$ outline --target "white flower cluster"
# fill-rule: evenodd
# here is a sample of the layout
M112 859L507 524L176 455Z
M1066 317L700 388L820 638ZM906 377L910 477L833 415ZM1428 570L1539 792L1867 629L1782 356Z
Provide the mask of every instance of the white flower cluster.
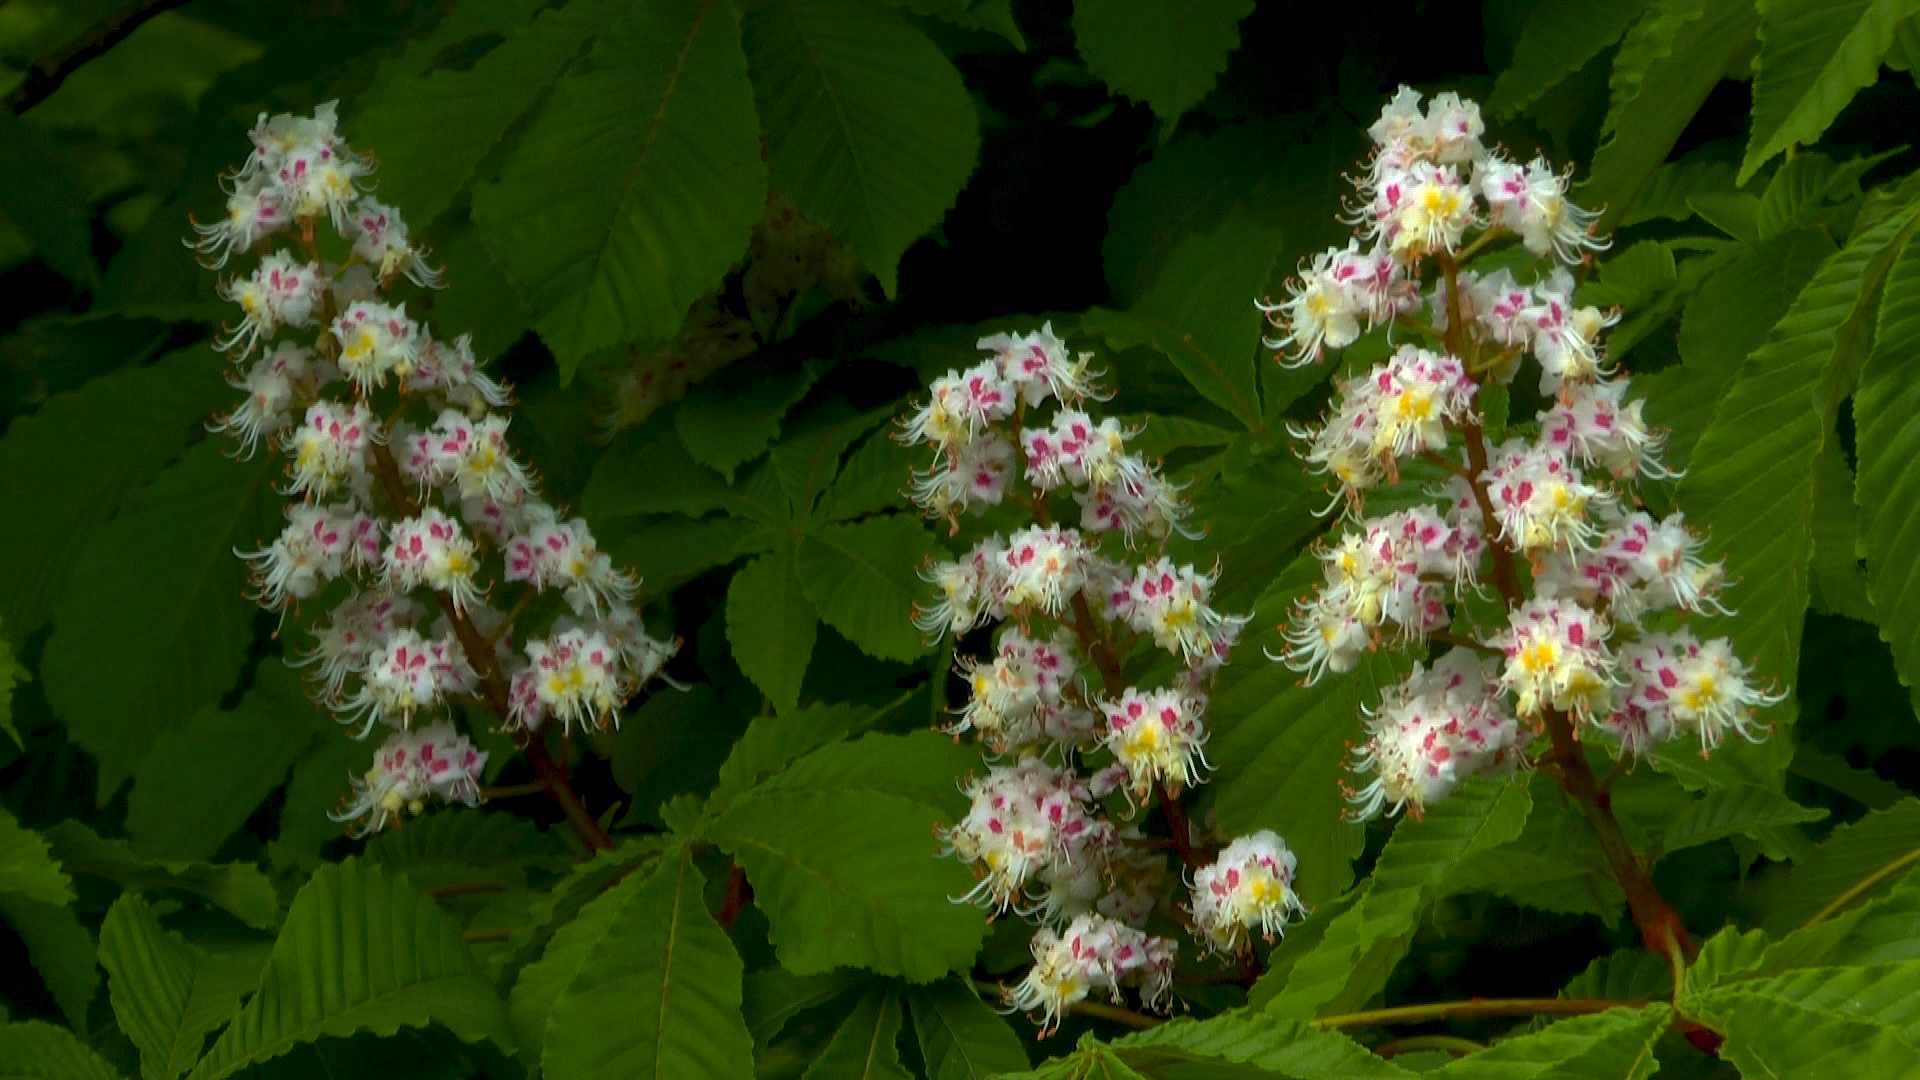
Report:
M193 245L214 269L258 251L254 267L220 286L220 296L238 306L239 322L216 342L243 367L229 380L246 398L209 426L234 437L244 457L270 446L287 454L287 526L273 542L239 555L250 564L255 599L283 618L303 600L328 596L335 606L314 628L314 645L296 663L314 665L317 696L364 736L381 723L396 729L348 807L362 831L377 829L403 810L417 813L429 796L475 802L480 755L442 723L421 729L416 718L462 700L486 699L527 730L557 716L565 726L617 724L624 701L660 671L678 644L649 637L632 605L639 583L601 550L586 523L547 503L508 442L507 389L482 371L468 337L439 338L390 292L405 285L436 288L441 281L398 211L361 193L370 164L340 138L332 103L308 117L262 116L251 133L253 153L228 180L227 216L197 229ZM499 585L558 595L564 608L543 637L527 633L525 602L509 617L486 603ZM327 261L314 233L323 221L338 235L343 261ZM432 629L421 625L422 613L436 604L443 614ZM282 237L300 250L264 250Z
M1296 432L1308 465L1327 476L1353 527L1322 549L1323 585L1299 603L1280 658L1312 680L1353 669L1372 648L1446 640L1459 646L1389 690L1368 716L1368 739L1354 752L1354 766L1372 779L1351 795L1357 814L1422 810L1475 772L1512 765L1526 748L1518 724L1552 713L1610 736L1635 755L1684 733L1711 751L1730 730L1752 740L1766 731L1753 712L1781 699L1758 685L1724 640L1701 642L1685 630L1658 632L1643 622L1654 613L1727 614L1716 597L1725 577L1677 512L1659 520L1639 509L1631 486L1641 478L1673 478L1660 459L1663 442L1606 358L1602 335L1620 316L1576 303L1572 267L1607 245L1590 230L1596 216L1566 201L1569 177L1538 159L1521 166L1483 144L1479 107L1452 94L1439 94L1422 110L1419 94L1403 88L1370 129L1376 154L1358 184L1357 239L1312 259L1283 302L1264 304L1285 362L1309 363L1377 328L1427 345L1401 344L1386 363L1340 383L1326 423ZM1543 409L1532 432L1488 448L1479 412L1481 387L1511 382L1528 355L1538 364ZM1401 463L1417 456L1451 474L1431 495L1443 505L1364 517L1365 494L1399 480ZM1506 623L1479 640L1455 624L1462 596L1484 592L1488 559L1507 604ZM1502 240L1518 240L1535 266L1478 273L1468 260Z
M1287 922L1306 913L1292 887L1298 860L1273 831L1263 830L1231 842L1213 862L1195 873L1191 912L1196 928L1210 949L1228 954L1248 948L1250 934L1256 930L1269 941L1282 931Z
M1045 1028L1089 994L1135 988L1150 1008L1168 998L1177 945L1143 930L1157 914L1168 914L1168 842L1110 819L1162 806L1183 859L1203 844L1176 809L1181 794L1206 780L1207 694L1248 620L1212 607L1217 575L1159 554L1138 562L1130 549L1186 533L1178 488L1128 445L1138 432L1081 410L1087 400L1105 400L1084 354L1072 357L1049 325L1032 334L1000 334L979 341L989 359L934 380L927 403L902 423L901 441L933 447L933 465L915 477L914 497L923 509L958 526L959 513L1012 503L1030 510L1031 525L979 539L964 556L922 569L937 598L914 614L917 626L931 636L963 635L1004 619L992 656L957 660L968 694L948 732L976 736L989 756L989 773L966 783L970 812L941 834L947 852L970 865L978 884L959 900L1035 919L1034 966L1005 996L1010 1008L1038 1013ZM1202 873L1190 910L1203 941L1216 948L1243 948L1253 927L1270 936L1303 910L1290 890L1292 858L1271 833L1235 845L1272 882L1220 909L1203 896L1213 879ZM1122 664L1135 648L1171 656L1176 673L1166 685L1122 685ZM1052 512L1068 493L1080 510L1080 528L1056 524ZM1044 423L1033 414L1051 398L1059 405ZM1432 378L1424 367L1408 378Z

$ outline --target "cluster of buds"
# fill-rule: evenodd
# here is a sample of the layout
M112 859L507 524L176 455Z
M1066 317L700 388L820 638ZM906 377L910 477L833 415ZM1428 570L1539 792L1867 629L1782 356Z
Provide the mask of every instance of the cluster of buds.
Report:
M939 832L946 851L971 866L978 884L956 900L1035 920L1034 967L1005 994L1010 1008L1038 1013L1045 1028L1090 994L1136 989L1148 1008L1166 1004L1177 947L1173 939L1148 935L1149 923L1173 920L1168 844L1120 822L1156 805L1165 806L1174 846L1199 875L1187 913L1203 946L1225 952L1247 949L1254 931L1269 938L1302 909L1291 891L1293 857L1270 832L1235 843L1222 857L1248 866L1207 869L1177 799L1207 778L1208 692L1248 620L1211 606L1217 575L1138 548L1189 533L1180 488L1129 444L1137 432L1082 409L1107 397L1087 354L1072 354L1048 324L1037 332L983 337L981 361L933 380L927 401L901 423L901 441L932 449L932 462L913 476L912 496L923 510L959 531L961 516L1008 504L1027 509L1031 523L1010 533L980 537L964 555L922 569L936 599L916 611L916 624L930 636L965 635L1000 621L992 653L956 661L969 695L947 732L977 737L989 759L988 773L963 783L972 806L963 819ZM1132 685L1124 674L1136 652L1143 665L1156 650L1171 659L1172 674L1153 684ZM1222 906L1212 887L1231 876L1235 900ZM1056 521L1070 499L1079 509L1078 528Z
M1668 630L1679 616L1728 613L1716 597L1725 577L1677 512L1660 521L1637 509L1636 481L1674 476L1659 460L1663 442L1607 359L1601 336L1620 314L1575 304L1575 271L1606 244L1591 231L1596 215L1567 202L1569 177L1538 159L1521 166L1483 143L1479 109L1453 94L1439 94L1422 110L1418 93L1403 88L1371 128L1375 156L1356 181L1355 240L1310 259L1282 302L1258 304L1277 331L1267 342L1287 365L1311 364L1374 329L1431 346L1402 345L1387 362L1341 382L1325 424L1296 431L1308 466L1328 477L1347 529L1323 545L1324 585L1299 603L1280 658L1313 681L1352 669L1369 650L1385 645L1452 644L1451 650L1385 692L1352 759L1369 781L1349 792L1356 815L1423 810L1475 773L1513 765L1549 715L1614 738L1625 753L1640 754L1683 734L1710 752L1730 730L1752 740L1766 733L1753 712L1781 699L1759 685L1723 639L1701 642L1686 630ZM1479 400L1483 386L1511 383L1528 356L1538 362L1541 409L1533 435L1486 446ZM1420 458L1448 472L1433 505L1370 518L1363 511L1368 491L1398 481L1403 461ZM1475 630L1454 625L1460 599L1481 592L1488 561L1507 608L1506 625ZM1532 271L1475 272L1471 258L1508 239L1532 255Z
M547 503L508 441L508 389L482 371L468 337L439 338L393 293L442 283L397 210L362 194L371 163L341 140L332 103L308 117L262 116L250 134L253 153L227 180L227 215L196 230L192 244L212 269L257 252L252 270L220 285L220 294L239 306L239 320L217 343L237 364L230 382L247 397L209 427L233 435L244 458L267 446L287 455L287 526L274 541L240 555L250 566L254 598L284 620L310 598L331 604L331 611L312 623L312 647L293 662L312 667L315 696L363 737L379 726L392 731L339 816L370 833L436 799L475 804L485 758L443 721L422 725L422 714L442 715L455 703L488 703L513 727L535 733L550 718L597 727L618 723L624 702L662 669L678 645L647 635L633 604L638 583L601 551L586 523ZM544 636L526 630L536 615L550 623ZM285 238L298 252L273 247Z

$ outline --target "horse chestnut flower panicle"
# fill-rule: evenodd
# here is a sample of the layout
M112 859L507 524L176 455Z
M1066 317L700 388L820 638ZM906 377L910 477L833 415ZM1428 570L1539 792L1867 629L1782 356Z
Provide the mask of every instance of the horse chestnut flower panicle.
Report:
M955 660L967 693L945 733L977 738L993 767L963 785L972 805L963 819L938 831L946 852L969 865L977 885L956 900L1035 920L1034 968L1003 993L1009 1008L1037 1013L1045 1029L1091 993L1135 990L1150 1009L1167 1004L1176 945L1143 929L1167 904L1167 842L1109 820L1108 811L1139 815L1147 806L1168 805L1207 778L1208 690L1249 620L1212 606L1218 573L1175 561L1162 547L1174 535L1194 539L1180 487L1134 446L1141 429L1086 410L1108 397L1086 352L1074 356L1048 323L1035 332L994 334L977 341L987 358L933 380L927 399L899 424L900 441L931 449L930 464L914 473L913 501L959 533L961 513L1023 506L1031 520L1009 532L977 538L966 553L920 570L936 595L913 613L915 624L929 636L962 635L997 620L1009 620L992 655ZM1131 684L1122 677L1122 661L1134 652L1164 651L1174 669L1164 684ZM1183 817L1177 825L1183 858L1194 840ZM1078 528L1053 516L1078 510Z
M1635 482L1677 476L1661 460L1664 441L1607 357L1604 335L1621 313L1578 303L1573 267L1608 246L1593 230L1597 215L1568 201L1569 176L1538 157L1522 165L1483 144L1478 106L1446 93L1422 107L1420 95L1404 87L1370 128L1375 156L1357 182L1356 239L1311 259L1282 302L1256 301L1276 330L1267 342L1289 367L1312 363L1378 329L1401 344L1388 362L1340 383L1325 423L1295 430L1306 464L1329 478L1333 499L1358 525L1319 550L1324 581L1298 603L1279 658L1313 681L1353 669L1368 651L1388 645L1424 645L1443 635L1453 648L1389 690L1367 713L1367 739L1353 752L1353 768L1370 779L1348 793L1356 816L1425 809L1475 773L1514 765L1548 724L1604 734L1636 756L1685 733L1709 753L1731 732L1757 740L1767 728L1754 714L1785 696L1758 684L1724 639L1700 641L1690 630L1642 626L1651 614L1730 615L1717 596L1726 576L1678 511L1659 518L1638 509ZM1481 391L1513 380L1531 357L1549 406L1495 447L1486 444ZM1416 457L1447 472L1433 506L1364 518L1368 494L1399 481L1403 464ZM1504 627L1462 628L1455 609L1462 596L1483 593L1491 581L1505 602ZM1530 259L1484 273L1471 266L1479 252L1512 240Z
M586 522L549 505L510 443L509 390L484 372L467 336L439 337L400 290L439 287L443 280L399 210L362 193L371 161L346 145L331 102L308 116L262 116L250 133L252 153L227 182L226 216L196 229L190 242L210 268L221 269L264 246L254 266L238 268L216 291L237 308L238 320L215 343L245 365L229 378L244 400L208 426L234 436L244 457L266 445L287 454L287 526L271 544L238 553L249 565L255 600L287 619L306 600L337 597L333 611L312 621L313 641L292 663L312 668L315 697L365 736L378 726L395 729L338 817L366 834L434 800L475 804L486 757L438 717L456 702L485 701L509 724L532 731L551 715L571 727L615 724L631 695L660 675L679 643L649 636L632 605L640 583L600 548ZM343 262L324 255L315 231L324 224L337 234ZM502 611L487 606L503 592L523 593ZM429 606L441 612L431 629L422 623Z

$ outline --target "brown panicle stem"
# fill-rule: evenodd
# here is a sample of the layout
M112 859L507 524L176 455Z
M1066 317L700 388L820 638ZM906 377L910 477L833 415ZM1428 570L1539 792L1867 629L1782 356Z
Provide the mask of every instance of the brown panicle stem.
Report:
M587 810L572 787L567 770L554 760L541 733L529 733L523 750L538 779L585 844L592 850L611 850L614 844L608 833ZM480 678L483 699L503 722L510 714L508 684L500 669L491 643L445 593L436 593L436 601L449 621L469 663ZM408 491L389 447L376 442L371 443L372 466L388 498L409 518L419 511Z
M1574 800L1594 831L1613 875L1623 892L1647 950L1667 956L1672 940L1687 958L1697 954L1697 947L1675 911L1660 894L1642 860L1632 848L1611 809L1610 798L1593 773L1569 717L1559 710L1546 710L1542 716L1553 747L1547 760L1557 767L1551 771L1564 791ZM1478 505L1493 564L1495 585L1511 610L1525 604L1513 552L1499 539L1500 528L1483 476L1490 462L1482 425L1477 414L1461 428L1469 465L1468 481ZM1448 318L1444 344L1455 358L1465 356L1465 327L1458 280L1458 262L1442 253L1438 257L1446 285Z

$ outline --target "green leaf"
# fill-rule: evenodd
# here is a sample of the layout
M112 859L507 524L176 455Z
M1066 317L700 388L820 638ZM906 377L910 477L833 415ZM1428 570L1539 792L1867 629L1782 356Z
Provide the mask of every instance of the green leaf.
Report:
M1594 915L1610 923L1617 921L1625 903L1624 896L1606 866L1605 857L1591 829L1577 809L1555 791L1548 797L1535 798L1521 833L1512 841L1463 860L1447 876L1448 891L1486 891L1541 910ZM1664 778L1660 781L1668 787L1676 787Z
M687 847L661 861L648 877L620 890L602 945L587 958L552 1008L542 1054L542 1073L553 1080L613 1076L747 1076L752 1074L752 1040L741 1017L741 963L725 933L707 911L702 894L704 880Z
M854 412L842 406L811 410L805 421L796 423L770 455L771 479L788 500L789 513L782 515L771 505L771 486L763 481L749 492L758 504L753 510L762 520L805 522L814 517L815 502L833 484L839 472L843 452L878 423L894 416L895 408L889 405L863 412Z
M1920 848L1920 800L1909 798L1889 810L1872 812L1856 822L1837 828L1812 854L1796 862L1790 871L1768 878L1757 891L1762 913L1761 926L1778 933L1797 927L1847 891L1885 873L1888 867L1912 858Z
M1303 1022L1236 1011L1203 1021L1182 1018L1115 1041L1112 1048L1131 1066L1150 1076L1163 1075L1159 1069L1190 1063L1225 1074L1225 1063L1250 1066L1262 1075L1277 1075L1300 1080L1368 1080L1411 1075L1390 1062L1377 1056L1341 1033L1320 1030ZM1189 1075L1208 1075L1197 1071Z
M1727 976L1744 977L1779 974L1802 968L1906 962L1920 958L1920 881L1909 863L1900 874L1890 875L1895 883L1889 892L1795 931L1768 946L1762 954L1745 968L1727 973L1715 983L1731 981Z
M591 959L603 951L613 924L647 876L636 872L614 882L611 887L587 900L574 916L556 929L539 958L521 970L508 997L508 1010L522 1056L530 1065L540 1061L552 1012L561 997Z
M95 286L100 275L92 253L92 208L82 194L85 190L68 169L71 153L55 145L38 126L18 119L11 110L0 110L0 172L10 179L0 187L0 214L27 235L35 252L48 266L82 287Z
M363 1030L389 1036L404 1028L441 1024L466 1041L487 1039L510 1051L513 1043L505 1007L461 940L459 929L403 877L391 876L363 860L322 866L296 895L255 994L192 1073L195 1080L219 1080L323 1037L347 1037Z
M823 1051L816 1057L803 1076L809 1080L839 1080L844 1077L862 1080L911 1080L912 1074L901 1066L896 1046L902 1019L900 998L891 992L876 989L867 993L846 1016Z
M893 431L883 429L870 436L852 453L821 504L822 515L828 520L840 521L905 506L911 470L925 465L925 454L906 447L893 437Z
M218 379L218 359L197 349L204 367L192 371L185 359L121 371L92 380L75 391L49 398L35 414L14 420L0 443L0 505L34 508L32 513L13 514L0 536L0 561L10 568L8 587L0 592L0 615L15 641L24 642L49 619L88 538L110 518L128 495L146 486L179 453L204 417L234 393ZM75 439L75 432L114 432L114 438ZM239 485L239 472L229 471L228 478ZM222 546L202 532L212 548ZM87 497L73 497L83 486Z
M90 1048L70 1031L43 1022L32 1021L23 1023L0 1024L0 1080L119 1080L119 1074Z
M1913 231L1915 218L1911 212L1883 221L1826 261L1721 399L1712 422L1694 450L1677 498L1693 524L1709 533L1708 551L1725 560L1731 581L1724 600L1742 616L1729 627L1735 652L1750 664L1761 680L1784 678L1797 669L1801 630L1809 600L1808 571L1814 498L1814 466L1831 426L1838 402L1864 358L1871 337L1873 311L1896 244ZM1783 769L1791 756L1791 739L1779 735L1760 746L1732 751L1772 772ZM1783 724L1792 722L1791 707L1771 711Z
M450 808L409 822L405 829L384 831L366 845L363 857L386 872L405 874L418 888L427 889L479 879L496 880L514 884L523 882L529 870L563 870L570 861L568 849L559 837L562 830L543 830L530 820L506 812Z
M1284 990L1267 1005L1269 1012L1303 1020L1324 1011L1358 1008L1383 989L1398 959L1404 954L1426 905L1444 889L1450 869L1463 860L1511 841L1521 833L1531 805L1525 779L1477 777L1428 810L1423 820L1404 818L1397 825L1357 905L1333 919L1320 946L1296 962Z
M1869 585L1861 557L1860 512L1855 503L1856 479L1839 439L1829 439L1817 460L1814 481L1813 547L1810 568L1810 593L1814 609L1870 623L1881 622L1870 598Z
M745 41L756 97L764 121L771 186L791 196L802 212L851 245L890 298L897 293L897 262L913 241L937 226L967 180L979 153L978 119L960 75L932 41L911 25L866 5L784 2L757 9L745 21Z
M637 6L623 5L595 27L598 35L589 57L560 79L508 159L498 181L476 191L473 213L509 276L518 283L567 379L591 353L638 339L663 340L677 333L689 304L714 287L742 252L765 203L765 170L760 159L758 131L733 5L715 0L674 0Z
M1674 990L1670 959L1635 946L1598 957L1580 974L1574 977L1560 990L1558 996L1567 999L1651 1000L1671 997Z
M70 1025L84 1034L88 1029L88 1009L99 980L94 937L69 908L13 895L0 895L0 913L24 942L32 965Z
M932 774L944 770L948 791L958 773L951 758L929 757L930 741L870 736L855 743L830 746L803 759L721 813L709 829L710 837L745 868L784 968L799 975L821 973L838 966L860 966L922 982L968 967L984 935L984 920L977 910L948 901L969 889L968 875L956 861L940 857L931 827L942 814L924 793L919 799L896 793L901 789L923 793ZM899 771L909 760L921 763L918 775L888 776L887 767ZM848 831L858 822L858 838Z
M780 771L796 759L819 748L837 742L873 722L875 710L854 704L817 704L791 713L757 716L740 739L735 742L719 772L719 782L710 801L715 807L726 805L734 796L745 793L766 776Z
M257 967L246 963L232 963L204 951L166 931L151 907L136 894L126 893L111 905L101 929L99 952L101 964L107 969L112 1008L121 1028L139 1049L142 1075L148 1080L173 1080L192 1066L202 1053L206 1037L224 1023L259 980Z
M1640 1080L1653 1074L1658 1067L1653 1045L1670 1023L1670 1011L1666 1005L1654 1005L1639 1009L1614 1008L1598 1014L1559 1020L1536 1032L1500 1042L1490 1049L1457 1060L1432 1074L1440 1078L1459 1077L1477 1080Z
M1814 143L1856 93L1877 80L1881 62L1892 43L1895 23L1913 11L1911 0L1763 0L1760 7L1759 48L1753 87L1753 129L1737 180L1742 185L1769 159L1793 145Z
M819 975L799 976L774 967L750 973L743 980L743 1013L756 1046L762 1049L780 1034L790 1020L801 1013L825 1004L872 982L872 977L849 969L838 969Z
M1913 417L1920 404L1920 381L1911 362L1920 337L1920 246L1909 241L1903 245L1889 273L1873 350L1854 401L1859 468L1855 498L1862 514L1860 536L1866 557L1868 590L1882 639L1888 643L1900 679L1920 698L1920 595L1912 594L1920 567L1920 507L1915 507L1913 456L1920 445L1920 426Z
M29 672L17 662L10 642L6 639L4 623L0 621L0 728L17 746L24 747L24 743L16 727L12 713L12 697L15 687L31 680Z
M1732 65L1751 51L1757 16L1750 0L1654 0L1654 7L1626 33L1616 57L1610 83L1610 104L1581 200L1604 209L1603 228L1632 211L1645 184L1666 157L1706 97Z
M1216 227L1189 236L1175 247L1157 277L1130 311L1093 310L1083 318L1083 328L1103 336L1117 350L1147 344L1164 354L1199 393L1253 430L1261 427L1262 412L1254 367L1261 339L1261 316L1250 299L1262 293L1278 257L1282 232L1248 208L1236 205Z
M46 840L39 834L25 828L5 808L0 808L0 895L13 895L61 907L73 901L74 893L69 878L52 854Z
M189 860L209 858L283 782L289 770L316 741L314 728L307 718L313 707L295 674L275 659L260 666L254 684L235 709L225 710L209 705L176 727L165 730L136 766L127 815L128 830L139 849L156 855ZM209 773L226 777L222 783L207 783Z
M735 661L780 713L791 712L797 705L800 689L817 638L819 618L804 592L794 547L781 546L748 562L734 574L726 597L726 631Z
M1171 123L1200 102L1226 68L1228 57L1239 44L1238 24L1254 10L1253 0L1209 0L1181 5L1170 0L1074 0L1073 26L1076 44L1089 69L1120 94L1149 105L1160 118Z
M698 516L716 510L745 513L744 497L716 471L695 461L677 432L664 423L652 423L636 431L622 431L598 458L582 499L584 512L593 520L639 514L671 513Z
M1496 116L1511 116L1524 110L1542 95L1579 71L1586 63L1617 41L1652 0L1546 0L1531 5L1509 68L1501 72L1487 101L1488 112Z
M1630 837L1640 849L1655 848L1663 855L1715 842L1733 836L1747 836L1762 839L1773 829L1818 821L1828 816L1824 810L1799 805L1778 792L1753 785L1728 785L1709 790L1700 798L1687 803L1680 812L1664 820L1653 830L1634 830Z
M45 834L62 866L75 875L97 877L129 889L178 891L202 897L254 929L271 929L279 922L279 900L272 886L257 867L249 863L216 864L150 858L134 853L125 841L100 837L78 821L66 821L51 827Z
M1302 687L1297 673L1247 648L1220 672L1207 712L1213 725L1208 754L1218 767L1208 786L1220 830L1231 837L1267 827L1280 833L1300 862L1295 887L1309 906L1316 906L1346 890L1352 879L1350 864L1361 852L1365 831L1347 818L1348 804L1335 781L1347 764L1348 747L1362 732L1361 707L1372 705L1382 687L1406 675L1405 659L1386 654L1371 656L1362 668L1342 678L1327 678L1311 687ZM1320 560L1309 554L1295 561L1262 596L1253 611L1251 626L1274 626L1288 619L1294 601L1313 587L1320 575Z
M1026 1070L1030 1065L1025 1049L1005 1019L979 998L962 978L952 977L925 987L913 987L906 998L929 1080L984 1080L997 1074Z
M238 596L246 571L232 551L257 545L275 467L265 455L245 467L230 461L218 441L208 440L193 449L84 544L63 597L42 665L48 699L66 722L74 740L100 760L99 795L103 801L122 785L151 751L161 732L181 723L232 687L240 673L252 635L253 612ZM102 678L102 662L112 657L112 678Z
M803 397L824 368L814 363L795 370L768 370L769 366L748 361L729 372L726 378L707 380L688 394L674 411L675 428L688 453L699 463L721 472L731 483L736 468L762 453L779 433L782 419Z
M456 6L441 24L381 66L374 83L355 99L352 122L345 127L356 149L375 152L379 161L377 197L401 210L418 234L461 196L483 162L519 120L529 114L580 52L591 33L619 7L603 0L587 0L553 10L531 0L512 0L506 3ZM466 54L483 49L475 60Z
M801 589L825 622L869 654L881 659L909 661L927 653L929 646L912 623L912 609L923 588L917 570L936 550L922 523L903 515L888 515L851 523L826 525L806 535L798 550L797 568Z
M1726 1037L1718 1053L1748 1076L1892 1076L1907 1073L1920 1058L1920 1020L1915 1019L1914 1004L1920 997L1920 960L1905 963L1844 968L1816 968L1772 978L1729 983L1682 999L1682 1008Z

